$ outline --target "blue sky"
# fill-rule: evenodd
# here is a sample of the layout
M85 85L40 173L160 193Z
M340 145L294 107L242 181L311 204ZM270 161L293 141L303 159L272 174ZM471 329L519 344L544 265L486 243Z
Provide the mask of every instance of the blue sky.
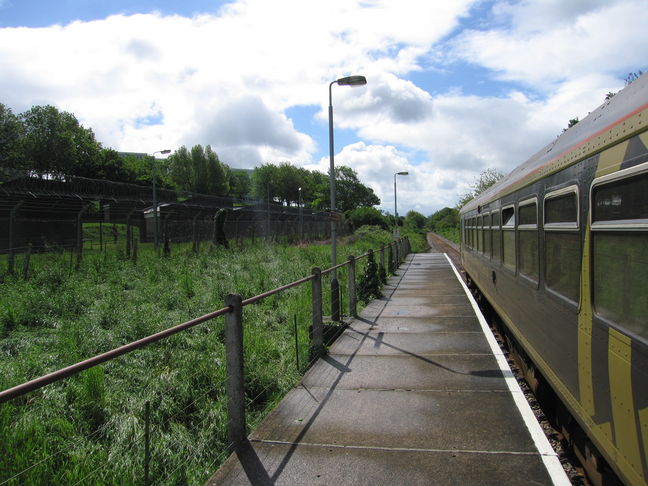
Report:
M210 145L232 167L252 168L262 163L287 161L311 169L328 170L328 82L352 74L365 74L369 83L360 89L333 85L336 163L350 165L380 197L382 210L393 211L393 173L406 170L411 174L399 181L399 214L411 209L427 215L445 206L453 206L481 171L491 167L506 173L557 136L570 118L583 117L601 103L607 92L620 90L628 73L646 69L647 11L644 0L459 0L444 2L424 0L230 0L126 0L0 0L0 100L18 114L36 104L50 104L75 114L84 125L93 129L100 143L118 150L145 152L196 144Z

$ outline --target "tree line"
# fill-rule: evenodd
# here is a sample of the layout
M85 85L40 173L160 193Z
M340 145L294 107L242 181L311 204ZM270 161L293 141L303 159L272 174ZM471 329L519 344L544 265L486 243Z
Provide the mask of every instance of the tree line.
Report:
M151 155L121 154L111 148L104 147L96 139L92 130L83 126L72 113L66 112L49 105L37 106L17 115L7 106L0 102L0 168L25 170L33 177L64 180L65 176L74 176L151 186L154 176L159 187L208 195L231 197L241 199L250 198L287 205L301 205L318 210L330 210L330 187L328 174L297 167L288 162L262 164L253 170L233 169L221 160L211 146L196 145L190 148L182 146L165 159L156 159ZM372 189L361 182L353 168L338 165L335 169L336 185L336 211L347 212L357 208L379 205L380 201Z

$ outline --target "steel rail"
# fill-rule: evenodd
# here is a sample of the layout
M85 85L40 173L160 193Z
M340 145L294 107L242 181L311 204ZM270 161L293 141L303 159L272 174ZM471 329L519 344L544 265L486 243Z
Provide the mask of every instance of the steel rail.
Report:
M233 309L228 306L140 339L74 364L13 387L0 392L0 404L41 388L52 383L71 376L92 367L123 355L173 335L207 321L226 314ZM315 279L315 275L310 275L285 285L241 301L242 306L252 304L271 296ZM348 260L321 272L322 276L348 264ZM357 260L368 256L369 252L367 252L356 259ZM386 246L394 245L394 242Z
M54 382L73 375L92 367L153 343L187 329L230 312L231 307L225 307L218 310L143 338L85 360L0 392L0 404L35 390L36 390Z
M242 306L248 305L259 301L264 299L268 297L297 286L314 279L315 277L314 275L310 275L301 279L285 285L274 289L244 300L242 300Z

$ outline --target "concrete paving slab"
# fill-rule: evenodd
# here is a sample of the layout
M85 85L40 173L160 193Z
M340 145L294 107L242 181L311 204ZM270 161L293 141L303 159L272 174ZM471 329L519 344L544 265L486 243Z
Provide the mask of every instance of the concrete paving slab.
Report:
M466 301L466 296L453 294L449 295L409 295L397 290L393 293L391 295L387 302L398 305L412 306L421 305L468 305Z
M402 290L409 290L429 292L433 293L436 295L456 295L463 291L463 289L459 283L452 283L444 285L442 282L430 282L423 287L422 283L415 283L408 280L399 284L390 285L388 284L382 288L385 295L389 296L391 292L397 289Z
M427 486L431 485L452 486L471 484L512 486L550 484L541 459L536 454L495 454L475 452L441 451L418 451L325 446L305 444L298 445L252 441L246 444L239 454L231 457L207 486L233 485L278 486L300 485L305 486L356 486L360 485L383 486Z
M385 297L371 302L330 347L329 354L316 362L303 379L262 422L243 445L208 482L209 486L225 484L284 485L397 485L552 484L551 479L507 386L503 374L489 348L470 304L444 256L439 254L412 254L384 289Z
M294 443L342 444L355 446L370 447L515 452L532 452L537 451L523 421L508 392L496 391L416 391L363 389L351 390L333 388L301 387L292 390L281 403L251 435L250 439L269 440Z
M471 317L475 314L470 305L433 305L423 306L400 306L395 303L389 302L372 302L364 308L361 314L378 315L385 317L441 317L445 316L452 317Z
M328 352L336 354L373 355L384 355L405 354L413 356L448 354L490 354L490 348L486 340L480 332L466 332L462 333L454 332L427 334L429 333L390 333L381 331L372 333L362 333L352 329L346 329L330 348Z
M381 316L373 319L369 319L362 317L357 318L350 323L350 327L358 331L363 332L370 331L374 333L385 332L417 333L428 332L447 332L451 331L462 332L468 332L481 330L478 320L475 316L465 317L408 317L406 320L401 317L393 317Z
M450 355L423 357L391 356L387 359L383 356L355 356L351 359L345 355L330 354L323 359L321 364L309 370L302 382L306 388L315 387L323 388L335 385L336 389L393 389L397 387L403 390L474 391L506 391L507 387L493 355Z

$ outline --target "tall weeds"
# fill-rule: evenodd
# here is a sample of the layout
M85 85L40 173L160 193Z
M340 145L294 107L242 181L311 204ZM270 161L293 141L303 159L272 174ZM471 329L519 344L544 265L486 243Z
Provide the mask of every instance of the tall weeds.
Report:
M142 484L144 467L144 403L151 403L151 484L177 485L203 483L227 456L225 389L224 326L222 317L4 404L0 408L0 484L14 485L73 484L114 485ZM37 255L29 280L5 275L0 294L0 390L10 387L222 307L226 293L235 292L247 298L308 275L313 267L328 268L330 246L303 247L253 244L243 250L203 247L197 256L189 246L175 246L171 258L160 258L149 248L142 247L136 265L118 250L87 252L79 270L74 272L67 255ZM310 285L303 285L244 309L246 394L248 399L248 422L252 428L300 378L296 365L293 321L297 317L301 363L308 357L308 326L310 322ZM378 248L390 235L370 230L340 245L340 258Z

